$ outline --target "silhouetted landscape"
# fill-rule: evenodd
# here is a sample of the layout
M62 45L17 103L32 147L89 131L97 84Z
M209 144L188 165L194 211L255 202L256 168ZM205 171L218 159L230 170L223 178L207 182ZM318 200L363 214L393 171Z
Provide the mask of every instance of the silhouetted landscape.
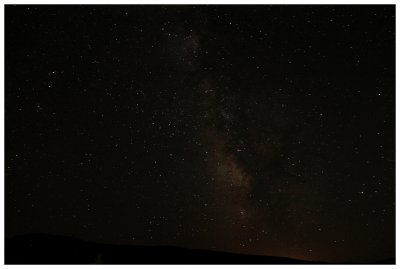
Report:
M306 261L282 257L278 257L238 254L219 251L201 250L170 246L131 246L100 244L81 240L70 237L40 234L18 236L5 240L5 263L8 264L329 264L322 262ZM377 264L395 264L395 258L377 262Z
M37 234L14 237L6 241L6 264L91 264L95 263L116 264L207 264L211 263L226 264L308 264L312 262L279 257L271 257L252 255L247 255L215 251L190 249L186 248L170 246L123 246L93 243L69 237Z

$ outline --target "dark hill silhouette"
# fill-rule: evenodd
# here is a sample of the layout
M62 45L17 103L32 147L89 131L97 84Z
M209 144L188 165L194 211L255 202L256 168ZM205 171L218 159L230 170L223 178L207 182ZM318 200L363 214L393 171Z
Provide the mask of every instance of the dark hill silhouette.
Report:
M117 264L308 264L313 262L297 260L286 258L239 254L215 251L190 249L181 247L165 246L122 246L93 243L81 240L63 236L59 236L37 234L14 237L6 240L5 251L5 264L87 264L94 263Z
M16 236L5 241L5 264L91 264L95 263L112 264L321 264L321 263L278 257L239 254L216 251L190 249L181 247L165 246L123 246L93 243L69 237L39 234L30 235ZM381 263L394 264L394 258Z

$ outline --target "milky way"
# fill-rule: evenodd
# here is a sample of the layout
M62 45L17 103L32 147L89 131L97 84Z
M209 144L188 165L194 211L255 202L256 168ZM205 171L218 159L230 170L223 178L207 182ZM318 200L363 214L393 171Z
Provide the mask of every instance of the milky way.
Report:
M62 235L100 243L135 245L167 245L250 254L273 255L317 261L342 261L367 262L394 257L395 229L395 60L395 7L382 6L7 6L5 36L5 146L5 237L35 233Z

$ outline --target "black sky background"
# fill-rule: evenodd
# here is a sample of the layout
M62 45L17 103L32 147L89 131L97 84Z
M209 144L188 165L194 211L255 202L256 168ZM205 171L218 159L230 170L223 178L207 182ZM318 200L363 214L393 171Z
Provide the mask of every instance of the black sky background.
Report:
M265 255L274 255L321 261L372 261L395 256L395 6L178 6L16 6L6 5L5 10L5 237L31 233L44 233L66 235L102 243L144 245L171 245Z

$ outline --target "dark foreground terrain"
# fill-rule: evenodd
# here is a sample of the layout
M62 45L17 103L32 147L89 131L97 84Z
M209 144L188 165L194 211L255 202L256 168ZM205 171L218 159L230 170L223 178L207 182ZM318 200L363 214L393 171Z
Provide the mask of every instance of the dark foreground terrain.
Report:
M14 237L10 239L6 239L5 246L5 264L94 264L98 263L109 264L321 264L323 263L312 262L279 257L274 257L251 255L247 255L215 251L189 249L185 248L168 246L121 246L93 243L67 237L37 234ZM395 264L394 258L386 261L378 262L380 264Z

